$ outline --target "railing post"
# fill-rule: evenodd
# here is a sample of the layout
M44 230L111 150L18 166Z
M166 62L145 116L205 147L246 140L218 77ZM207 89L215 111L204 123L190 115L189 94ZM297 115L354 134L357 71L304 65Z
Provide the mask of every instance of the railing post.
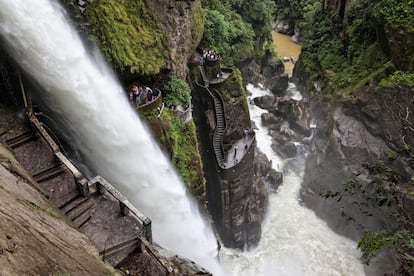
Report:
M86 178L82 178L79 180L75 180L77 188L82 196L86 198L90 196L88 181Z
M120 207L120 211L122 216L127 216L129 213L129 208L121 201L119 201Z
M100 182L96 182L96 188L99 194L101 195L105 193L105 189L104 184L103 186Z
M150 219L146 218L143 222L144 234L145 238L149 241L148 242L152 243L152 228L151 224L152 224Z

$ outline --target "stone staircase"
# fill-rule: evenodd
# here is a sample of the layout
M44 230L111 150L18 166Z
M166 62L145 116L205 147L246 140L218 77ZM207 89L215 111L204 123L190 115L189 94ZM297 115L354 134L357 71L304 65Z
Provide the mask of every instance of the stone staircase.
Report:
M79 228L87 222L91 218L96 206L95 200L91 198L86 198L82 196L77 196L70 201L63 205L58 207L65 216L73 222L75 226Z
M60 210L78 228L85 224L91 217L96 206L94 198L84 198L79 192L71 174L70 174L62 163L51 155L45 154L39 158L39 163L33 166L26 166L27 170L46 192L49 198ZM16 156L23 164L27 163L26 158L27 157L26 151L36 150L42 153L50 151L48 147L42 142L40 137L31 129L6 140L6 144L15 151ZM62 185L63 181L69 180L73 185Z
M211 90L207 88L207 89L212 97L214 102L216 119L216 128L213 137L213 146L216 156L219 165L224 165L225 159L223 145L223 137L226 126L224 111L223 103L219 93L215 88Z
M205 68L203 65L199 65L200 71L202 76L204 85L197 84L208 92L213 100L214 104L215 113L216 125L213 136L213 147L216 157L218 163L220 167L224 167L225 160L225 156L223 146L223 138L224 132L226 128L225 114L223 100L219 92L215 89L209 89L209 82L206 77Z

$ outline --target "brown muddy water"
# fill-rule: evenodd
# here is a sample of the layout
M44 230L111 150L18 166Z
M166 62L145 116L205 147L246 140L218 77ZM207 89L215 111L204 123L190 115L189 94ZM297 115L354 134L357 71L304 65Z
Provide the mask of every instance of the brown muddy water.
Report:
M272 31L273 42L275 47L275 49L279 58L284 59L282 58L287 57L290 59L291 57L298 58L301 51L302 46L291 41L291 40L290 36L279 33L275 31ZM284 62L285 68L285 73L289 75L289 77L292 76L294 65L291 60Z

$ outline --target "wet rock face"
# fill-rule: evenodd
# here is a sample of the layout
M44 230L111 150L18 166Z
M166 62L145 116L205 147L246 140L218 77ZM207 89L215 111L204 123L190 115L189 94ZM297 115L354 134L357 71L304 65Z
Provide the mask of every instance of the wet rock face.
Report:
M397 151L406 145L413 145L414 131L410 129L414 121L414 116L407 110L414 110L414 101L409 91L403 88L396 90L390 90L364 91L353 99L341 102L336 106L331 106L316 98L312 102L311 107L317 121L317 133L311 143L311 150L307 160L304 181L301 192L301 196L307 206L315 210L318 216L322 217L336 231L354 239L360 239L361 231L356 228L356 223L351 223L343 218L339 210L343 206L347 213L370 230L377 230L385 224L393 224L393 219L386 208L378 208L372 211L374 215L369 217L365 216L352 202L357 199L357 195L354 197L344 198L339 202L335 199L325 199L318 195L323 190L338 191L342 192L344 183L350 178L354 178L363 183L367 181L368 176L361 164L383 159L389 167L398 169L403 179L410 179L413 174L413 164L408 163L401 159L390 161L388 157L391 151Z
M278 75L275 75L269 78L266 78L264 85L274 94L279 96L284 94L284 93L288 87L289 78L287 74L282 74Z
M0 192L0 275L51 275L55 274L82 275L103 275L112 274L111 268L100 260L97 252L88 238L79 231L68 225L57 209L48 202L33 186L28 184L31 177L14 158L11 152L0 144Z
M292 21L289 22L278 19L276 19L272 24L273 29L279 33L285 34L288 35L293 35L295 31L295 26Z
M201 15L201 5L200 0L177 1L171 0L156 0L154 1L148 1L148 3L159 16L159 21L168 40L169 58L167 61L167 67L171 72L172 75L185 79L187 75L187 63L198 45L201 39L203 31L203 27Z
M280 146L277 144L272 144L272 149L276 152L284 159L291 158L295 157L297 153L297 149L295 145L293 143L289 142Z
M263 182L268 176L259 177L256 172L265 174L269 174L271 165L265 159L259 166L253 165L254 157L256 154L252 148L251 151L234 167L221 172L219 181L221 189L222 209L222 220L216 221L216 228L217 228L224 246L234 248L242 249L256 247L261 237L261 225L264 218L268 203L268 193Z
M268 191L272 192L276 192L278 188L283 182L283 176L282 172L275 171L272 167L272 163L266 156L266 155L261 152L257 149L256 150L254 166L255 175L256 175L261 178L265 185Z
M274 58L273 54L268 50L261 60L246 60L240 63L238 67L240 69L243 76L243 80L245 85L249 83L256 85L260 83L263 84L271 90L275 90L275 94L279 94L287 88L288 76L284 74L284 65L282 61ZM276 87L276 85L280 85L280 87Z

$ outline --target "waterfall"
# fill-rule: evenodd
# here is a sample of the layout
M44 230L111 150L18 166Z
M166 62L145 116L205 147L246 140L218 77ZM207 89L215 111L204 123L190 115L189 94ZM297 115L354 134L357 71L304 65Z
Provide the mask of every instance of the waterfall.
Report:
M233 275L241 276L260 275L294 276L305 275L309 276L330 275L365 275L364 268L359 259L360 253L356 247L356 243L333 232L326 223L317 217L314 212L301 205L299 199L299 192L304 172L304 159L303 155L306 151L303 146L299 148L297 157L283 160L271 149L271 137L268 133L268 129L261 124L261 114L267 111L256 106L249 100L249 108L252 119L257 127L256 138L258 147L272 161L272 165L275 170L283 170L283 183L275 194L269 195L269 206L267 216L263 224L261 240L256 248L248 252L242 252L225 248L221 250L220 254L223 263ZM247 90L252 94L251 98L272 94L268 91L248 85ZM292 99L301 101L302 97L294 84L290 84L286 94Z
M25 0L0 0L0 31L7 48L20 66L41 86L44 93L40 97L64 122L66 131L76 143L89 165L98 173L107 179L141 211L153 221L153 237L156 242L165 248L176 252L196 262L215 274L221 274L221 269L216 258L216 239L210 227L205 223L193 201L187 196L184 186L167 159L154 141L146 128L128 102L122 88L103 61L91 58L77 33L70 25L66 18L64 9L55 2L50 0L29 1Z

